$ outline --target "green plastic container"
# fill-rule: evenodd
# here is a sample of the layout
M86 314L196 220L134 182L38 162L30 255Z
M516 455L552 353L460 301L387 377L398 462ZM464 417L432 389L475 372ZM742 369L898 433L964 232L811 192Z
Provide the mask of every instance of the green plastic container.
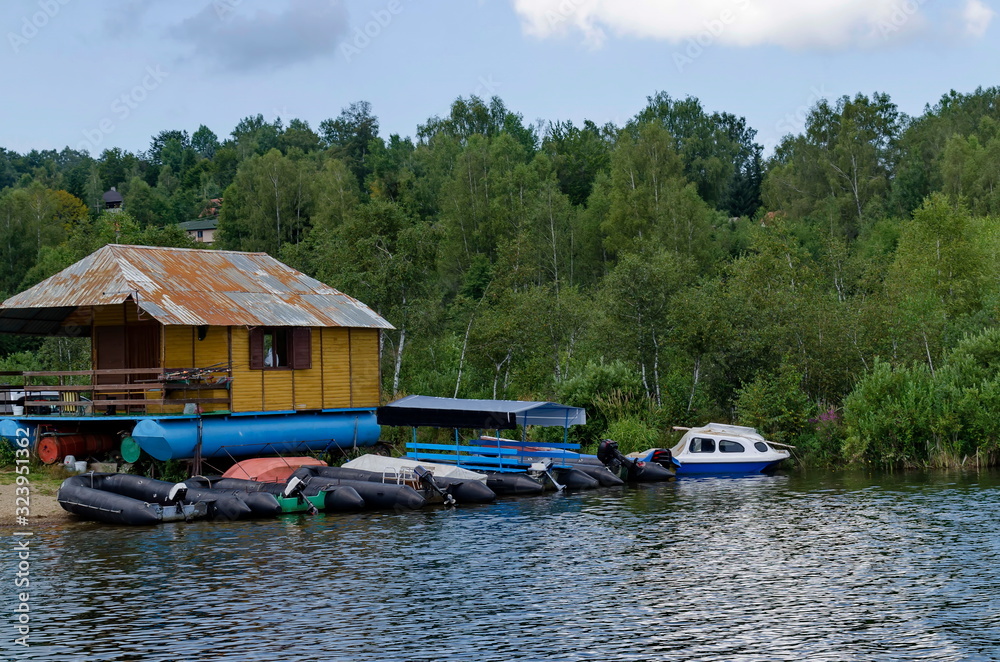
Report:
M142 451L139 445L131 436L127 436L121 441L120 452L123 460L128 463L135 463L140 459Z

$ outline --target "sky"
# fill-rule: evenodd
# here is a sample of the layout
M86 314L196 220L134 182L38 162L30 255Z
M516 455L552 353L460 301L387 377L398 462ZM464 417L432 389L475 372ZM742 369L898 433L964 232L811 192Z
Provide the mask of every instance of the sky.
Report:
M168 128L194 131L203 123L224 140L243 116L306 120L314 129L354 101L368 100L380 122L380 135L412 136L430 117L446 115L458 96L500 97L529 124L566 120L622 124L642 109L648 97L662 90L676 98L697 97L707 111L723 111L745 117L768 154L785 134L801 132L808 111L819 99L887 92L902 112L917 116L951 90L966 92L997 85L1000 46L995 19L1000 0L442 0L24 0L5 0L0 6L0 146L18 152L69 147L98 155L105 149L148 150L151 137Z

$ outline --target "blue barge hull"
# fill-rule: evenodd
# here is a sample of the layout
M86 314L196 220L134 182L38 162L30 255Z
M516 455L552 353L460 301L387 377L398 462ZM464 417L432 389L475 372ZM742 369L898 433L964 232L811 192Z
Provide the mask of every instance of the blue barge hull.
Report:
M321 451L331 448L374 445L378 440L380 430L373 410L356 411L325 411L231 416L209 416L191 419L168 418L140 420L132 432L132 437L146 453L158 460L189 458L195 454L201 422L201 457L264 455L306 451Z
M202 457L270 455L343 448L372 446L378 441L380 429L373 409L344 410L191 416L85 417L30 416L0 419L0 436L12 440L26 437L34 443L37 426L70 424L84 432L88 424L105 424L119 419L123 429L135 422L130 435L148 455L161 461L194 457L200 436Z

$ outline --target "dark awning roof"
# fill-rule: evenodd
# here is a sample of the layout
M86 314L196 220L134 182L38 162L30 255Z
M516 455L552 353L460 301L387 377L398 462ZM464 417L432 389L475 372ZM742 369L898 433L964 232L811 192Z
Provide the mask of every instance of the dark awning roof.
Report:
M62 322L76 309L72 307L57 307L55 308L13 308L0 311L0 332L5 333L32 335L65 335L70 336L81 335L82 331L80 327L62 326Z
M377 421L381 425L420 427L424 426L448 428L499 429L512 429L519 425L531 425L564 427L586 423L585 409L548 402L464 399L411 395L377 409Z

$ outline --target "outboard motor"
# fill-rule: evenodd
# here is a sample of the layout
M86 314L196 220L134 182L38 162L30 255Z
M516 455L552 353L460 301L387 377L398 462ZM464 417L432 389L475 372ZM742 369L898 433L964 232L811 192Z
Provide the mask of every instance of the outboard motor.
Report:
M659 482L673 479L672 461L669 450L658 450L653 453L665 453L667 465L662 465L655 461L649 463L623 455L618 449L618 444L614 440L606 439L601 441L598 449L597 456L611 471L619 474L624 479L630 482Z
M653 451L650 461L658 464L666 468L673 468L672 452L668 449L657 449Z
M598 459L613 472L618 473L622 467L633 463L619 451L617 442L610 439L602 439L598 447L597 454Z
M413 470L420 483L427 489L441 496L445 506L454 506L456 501L450 490L442 489L435 480L432 472L424 467L417 465Z
M304 478L293 475L288 481L283 489L282 496L286 498L297 498L300 502L307 503L308 507L306 512L310 515L316 515L319 511L313 504L306 499L303 493L309 482L309 477Z

